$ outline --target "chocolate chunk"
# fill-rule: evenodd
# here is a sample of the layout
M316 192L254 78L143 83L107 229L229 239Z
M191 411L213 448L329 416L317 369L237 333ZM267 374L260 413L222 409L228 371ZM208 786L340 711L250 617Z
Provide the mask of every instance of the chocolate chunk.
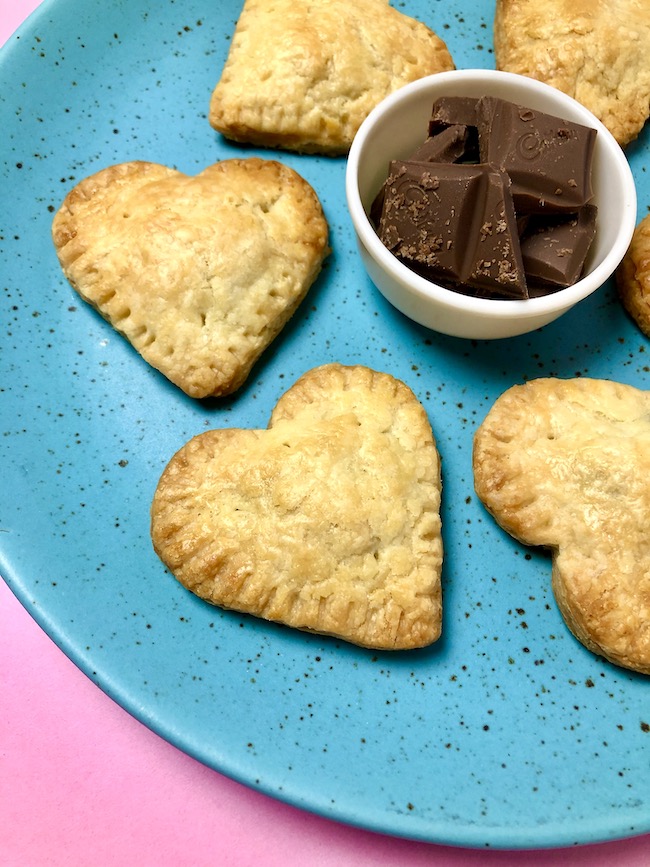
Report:
M492 97L483 97L477 104L480 159L498 166L510 176L515 207L518 213L561 213L576 212L592 198L591 165L596 132L590 128Z
M379 236L388 249L407 264L428 268L435 277L455 281L463 278L463 260L466 254L466 245L460 241L464 227L472 223L480 195L481 170L474 166L457 166L453 164L436 164L394 161L386 185L385 199L379 229Z
M448 127L441 132L427 138L409 158L409 161L418 162L445 163L452 163L465 157L467 152L467 144L468 128L462 124L455 124ZM375 228L378 226L386 192L385 181L370 207L370 219Z
M478 99L471 97L441 97L433 103L428 129L429 136L434 136L451 126L459 124L466 126L468 130L468 137L466 147L466 160L478 162L479 158L477 125L478 121L477 109Z
M384 183L375 197L371 205L368 216L376 231L378 230L385 199L386 181Z
M502 297L527 298L525 278L518 241L517 225L507 175L486 165L440 164L394 161L386 185L384 203L379 228L379 239L405 264L437 282L470 287Z
M588 251L595 235L597 210L592 204L591 169L596 130L492 97L444 97L433 103L427 138L409 159L391 163L390 175L372 205L370 216L383 243L412 270L445 287L478 297L521 299L540 296L571 285L581 278Z
M426 139L409 158L409 161L434 162L453 162L464 157L466 152L468 137L468 126L456 124L445 129L439 133ZM379 225L385 194L385 182L372 203L369 216L375 228Z
M504 173L487 168L484 175L484 197L481 208L484 220L478 227L477 243L470 272L465 281L468 285L491 295L519 299L528 297L524 267L520 247L517 220L511 195L509 177Z
M450 125L460 124L476 127L478 120L477 112L478 100L473 97L451 96L438 98L433 104L429 124L429 135L434 135Z
M545 293L572 285L580 279L588 251L595 236L597 208L589 203L576 214L550 220L532 216L521 240L521 248L524 265L529 282L534 284Z
M409 161L438 162L455 162L466 157L468 142L469 128L463 124L455 124L447 127L440 132L428 137L422 145L409 157Z

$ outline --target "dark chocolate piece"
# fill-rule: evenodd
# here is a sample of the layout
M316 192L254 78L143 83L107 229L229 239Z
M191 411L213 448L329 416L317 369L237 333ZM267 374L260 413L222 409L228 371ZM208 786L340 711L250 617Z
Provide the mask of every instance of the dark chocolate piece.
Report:
M477 104L480 159L498 166L510 176L515 207L518 213L561 213L576 212L592 198L591 163L596 134L594 129L492 97L483 97Z
M519 248L516 218L510 195L508 178L505 174L486 165L437 164L408 161L394 161L385 188L385 198L379 228L379 237L389 250L408 266L435 281L466 285L501 297L527 298L524 272Z
M547 292L573 285L581 277L588 251L595 236L597 211L597 207L588 204L576 214L563 218L543 221L539 218L533 216L521 241L522 257L528 280Z

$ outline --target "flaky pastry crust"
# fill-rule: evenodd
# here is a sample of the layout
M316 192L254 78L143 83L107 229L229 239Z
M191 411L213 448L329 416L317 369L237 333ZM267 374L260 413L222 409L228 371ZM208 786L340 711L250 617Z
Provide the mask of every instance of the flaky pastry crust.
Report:
M629 247L622 261L616 271L616 284L619 296L624 307L643 333L650 337L650 215L646 215L636 227Z
M650 675L650 404L650 393L616 382L583 378L564 380L547 378L512 387L498 398L474 437L473 463L476 493L504 530L525 544L549 547L553 555L552 583L557 603L571 631L590 650L623 667Z
M346 153L362 120L379 101L402 85L429 74L455 68L445 43L428 27L391 7L385 0L246 0L236 27L227 61L210 100L209 123L227 138L264 146L330 154Z
M293 170L276 162L252 158L220 161L193 177L155 163L136 161L111 166L80 182L66 197L53 222L53 241L64 273L81 297L95 307L135 348L145 360L192 397L223 396L241 387L256 360L287 322L313 283L327 254L328 228L319 200L310 185Z
M497 0L494 24L495 61L498 69L525 75L545 82L575 98L601 120L623 147L635 139L644 125L650 112L650 0L515 0Z
M151 508L151 535L155 551L183 585L206 601L300 629L332 635L362 646L389 650L422 647L438 639L441 629L441 585L440 462L427 414L410 389L394 377L359 366L330 364L308 371L279 399L267 430L223 429L201 433L178 451L163 472Z

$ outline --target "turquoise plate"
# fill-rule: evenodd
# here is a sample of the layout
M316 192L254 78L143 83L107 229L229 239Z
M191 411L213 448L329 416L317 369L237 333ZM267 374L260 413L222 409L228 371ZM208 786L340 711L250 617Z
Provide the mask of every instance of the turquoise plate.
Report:
M0 115L2 166L0 405L2 486L0 572L31 614L86 674L135 717L192 756L255 789L330 818L394 835L463 846L545 847L603 840L650 832L650 683L587 652L567 631L551 595L549 556L514 543L489 518L473 493L471 448L474 431L497 396L512 384L543 375L607 377L648 388L650 357L648 342L622 312L610 282L561 320L529 336L498 342L470 342L436 335L402 317L384 301L362 272L344 199L345 160L266 152L228 144L208 126L207 106L230 44L240 2L47 0L0 52ZM306 369L330 361L361 363L393 374L411 385L429 414L443 460L444 638L429 650L384 655L210 607L184 590L159 562L149 541L149 504L159 476L171 454L190 437L210 427L265 427L276 400ZM317 189L330 224L333 254L309 297L236 396L222 401L193 402L152 369L72 290L60 272L50 238L51 219L66 193L78 180L114 162L145 158L195 173L211 162L240 154L272 155L298 170ZM465 17L465 2L406 2L399 9L426 21L446 40L458 67L492 67L492 3L481 2ZM628 153L638 185L640 213L650 204L648 128Z

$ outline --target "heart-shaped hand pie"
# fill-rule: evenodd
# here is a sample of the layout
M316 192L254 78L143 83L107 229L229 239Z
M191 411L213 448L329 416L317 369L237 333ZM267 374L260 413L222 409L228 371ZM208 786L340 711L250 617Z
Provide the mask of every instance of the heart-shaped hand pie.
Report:
M572 0L496 0L494 30L496 68L538 79L563 91L580 102L602 121L622 146L635 139L644 125L650 112L650 67L647 59L650 52L650 17L647 2L636 0L591 0L577 3Z
M547 546L553 551L552 582L556 600L569 628L586 647L617 665L650 674L650 404L650 393L616 382L583 378L564 380L547 378L511 388L498 398L475 435L473 461L476 493L501 526L524 544Z
M243 384L257 358L282 329L315 279L327 254L327 226L318 198L309 184L292 170L274 161L230 159L210 166L194 177L150 162L132 162L111 166L80 182L65 199L53 222L53 239L63 271L77 292L103 315L149 363L193 398L230 394Z
M301 377L278 401L267 430L233 429L211 430L195 437L179 450L162 473L151 507L151 535L155 551L182 584L208 602L302 629L332 635L359 645L381 649L404 649L424 646L438 639L441 628L441 588L440 461L427 415L409 387L391 376L362 367L333 364L313 369Z
M230 139L306 152L341 153L348 151L358 127L375 105L399 87L427 75L455 68L446 45L429 27L393 8L384 0L246 0L236 28L227 60L210 102L209 123Z

